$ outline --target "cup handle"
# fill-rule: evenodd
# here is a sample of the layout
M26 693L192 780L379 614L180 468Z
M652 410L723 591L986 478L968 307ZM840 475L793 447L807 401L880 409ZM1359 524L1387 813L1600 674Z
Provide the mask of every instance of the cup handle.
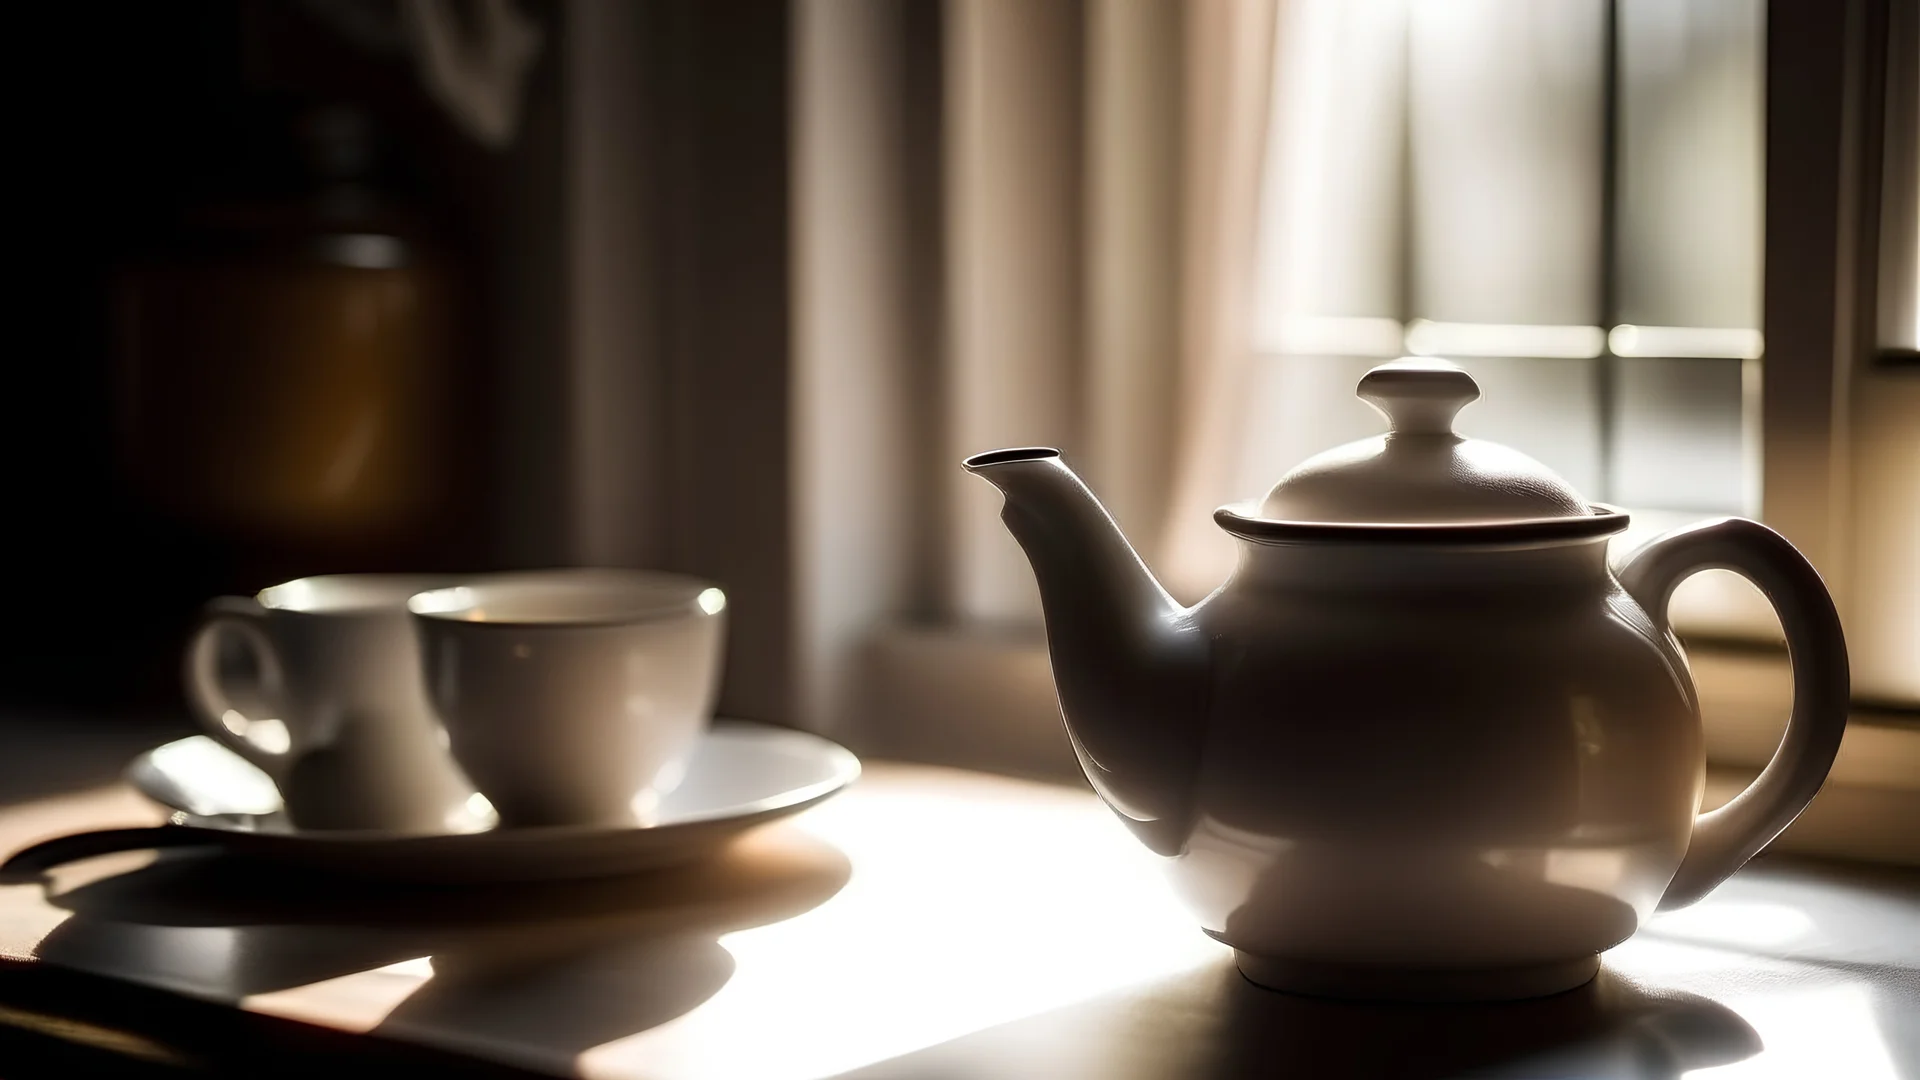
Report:
M1792 668L1793 703L1782 741L1758 778L1726 805L1697 817L1687 851L1658 906L1663 910L1684 907L1704 897L1793 822L1821 788L1835 759L1849 716L1849 667L1843 632L1834 604L1817 571L1783 536L1759 523L1727 517L1664 533L1634 553L1622 568L1618 579L1678 651L1667 611L1675 587L1692 574L1709 569L1730 569L1759 587L1777 612L1786 634Z
M256 658L264 697L269 701L283 700L284 668L267 630L265 609L253 598L226 595L210 601L202 610L186 650L184 672L186 694L193 716L209 735L279 781L289 759L290 735L286 723L278 718L250 717L234 705L221 679L219 669L219 645L229 634L243 641Z

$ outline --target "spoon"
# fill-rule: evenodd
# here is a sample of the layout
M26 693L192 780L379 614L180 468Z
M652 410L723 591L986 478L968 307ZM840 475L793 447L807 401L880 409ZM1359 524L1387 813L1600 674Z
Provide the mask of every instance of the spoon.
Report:
M169 824L92 830L45 840L18 851L0 865L0 881L32 880L53 867L101 855L134 850L202 847L247 850L249 834L291 832L278 790L264 772L216 744L204 739L186 739L160 747L134 761L125 778L146 797L174 811Z

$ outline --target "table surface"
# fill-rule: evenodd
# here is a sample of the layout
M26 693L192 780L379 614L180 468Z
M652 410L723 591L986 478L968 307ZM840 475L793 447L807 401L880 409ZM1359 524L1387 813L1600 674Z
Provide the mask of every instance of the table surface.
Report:
M0 886L0 955L131 982L346 1032L368 1032L539 1072L621 1078L1008 1077L1451 1076L1920 1077L1920 878L1910 872L1766 859L1752 865L1695 908L1658 917L1610 954L1596 983L1553 999L1498 1006L1368 1006L1273 994L1243 982L1224 947L1204 936L1170 896L1155 863L1087 792L941 768L875 763L851 791L799 817L752 833L710 864L633 879L501 890L395 889L276 877L231 861L130 854L60 868L42 882ZM0 855L61 831L155 821L159 815L122 784L109 783L0 808Z

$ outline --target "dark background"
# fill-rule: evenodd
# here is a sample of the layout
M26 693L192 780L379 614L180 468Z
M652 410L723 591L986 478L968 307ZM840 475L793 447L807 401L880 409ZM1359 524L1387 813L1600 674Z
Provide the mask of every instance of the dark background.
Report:
M566 4L516 0L543 32L512 144L489 149L463 131L425 89L393 0L48 0L17 8L7 78L17 120L12 215L17 284L0 435L0 560L8 613L0 637L0 716L180 716L179 650L203 602L309 574L363 570L468 572L589 562L695 573L727 588L731 616L722 712L779 721L790 711L792 576L784 447L788 446L790 46L787 5L779 0L659 0L605 8L632 46L614 67L621 85L568 94L580 72L567 68ZM249 387L222 400L219 380L127 377L129 334L124 283L157 266L167 282L203 261L278 276L317 232L388 232L392 224L445 285L447 337L411 416L432 425L430 484L380 529L310 519L302 526L181 512L181 495L208 486L206 461L250 464L251 445L214 414L294 387L319 364L299 349L305 330L257 317L253 352L211 360ZM610 356L575 349L573 303L576 257L606 226L570 185L571 156L600 139L638 163L619 280L601 280L602 293L632 304L639 330ZM368 166L351 179L386 208L373 225L310 221L337 186L338 142L310 138L343 110L361 120ZM579 511L610 509L639 524L617 549L582 540ZM248 304L213 305L174 320L217 335L243 323ZM612 94L632 103L614 130L584 130L581 105ZM622 454L611 488L582 494L579 461ZM584 397L622 432L603 446L573 423ZM180 373L200 362L194 346L166 356L159 370ZM235 262L236 236L274 255ZM280 403L279 416L301 423L319 411Z
M39 3L14 9L14 216L16 296L0 446L7 615L0 647L0 704L171 709L177 700L177 648L199 603L217 593L248 592L302 573L364 569L485 569L508 558L494 480L517 459L499 439L502 335L473 314L511 315L514 254L526 241L511 225L552 164L541 142L541 110L553 111L553 34L549 33L533 78L527 129L515 148L500 154L465 137L427 97L399 44L371 36L356 42L294 0L195 0L183 3ZM366 119L376 152L368 183L417 212L419 233L447 267L461 339L450 347L443 496L403 529L354 538L275 535L181 519L132 484L118 411L114 283L130 264L179 255L196 208L242 202L297 204L316 182L301 153L300 125L320 109L343 107ZM514 424L552 424L532 407L517 410ZM550 21L551 9L534 4L524 10ZM382 14L381 4L336 7Z

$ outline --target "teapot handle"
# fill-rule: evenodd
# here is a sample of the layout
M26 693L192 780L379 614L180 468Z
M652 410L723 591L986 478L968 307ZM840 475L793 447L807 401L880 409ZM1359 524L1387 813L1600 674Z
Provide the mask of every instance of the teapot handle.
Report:
M1689 847L1658 906L1663 910L1692 905L1736 871L1799 816L1822 786L1835 758L1849 717L1849 666L1842 629L1834 604L1817 571L1782 535L1758 523L1737 517L1708 521L1663 534L1633 554L1622 568L1618 580L1672 642L1668 603L1677 584L1694 573L1709 569L1732 569L1756 585L1774 607L1785 631L1792 668L1793 704L1781 743L1757 778L1725 806L1697 816Z

